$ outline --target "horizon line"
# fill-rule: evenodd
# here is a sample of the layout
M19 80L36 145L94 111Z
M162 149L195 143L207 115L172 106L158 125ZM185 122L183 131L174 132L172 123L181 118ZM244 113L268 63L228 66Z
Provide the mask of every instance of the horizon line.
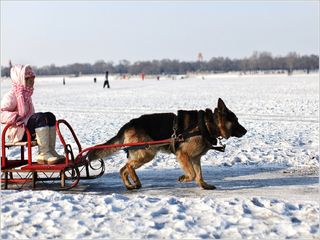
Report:
M125 61L129 62L129 64L139 63L140 62L159 61L168 60L172 61L187 62L196 62L200 61L203 62L207 62L214 58L228 58L231 60L242 60L247 59L251 57L255 54L259 54L263 53L270 54L271 57L285 57L292 53L298 54L296 55L300 57L303 56L310 56L312 55L319 56L319 52L317 55L316 53L306 54L297 53L296 51L290 51L287 53L283 55L282 54L278 54L274 55L272 52L266 51L253 51L251 55L250 56L238 57L218 56L214 56L212 57L208 60L203 59L201 60L182 60L174 58L151 59L147 60L139 60L131 61L127 59L122 59L117 61L119 65L121 61ZM103 59L98 59L93 62L94 63L86 62L76 62L57 65L55 63L45 64L47 65L42 65L30 64L39 68L40 68L53 65L57 67L68 66L68 65L79 64L94 64L101 61L108 63L116 64L117 63L115 61L111 60L108 61ZM1 68L5 68L9 66L10 66L10 62L13 63L10 59L6 66L1 63ZM20 63L14 63L11 65L22 64ZM199 54L201 53L202 54L200 51ZM23 63L26 64L28 63Z

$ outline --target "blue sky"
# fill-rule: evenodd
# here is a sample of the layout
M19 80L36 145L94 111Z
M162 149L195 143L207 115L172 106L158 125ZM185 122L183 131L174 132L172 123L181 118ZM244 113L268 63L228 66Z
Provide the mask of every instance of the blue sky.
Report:
M319 54L319 1L179 1L156 1L152 2L140 1L1 1L1 65L7 65L10 58L13 63L28 63L40 66L51 64L62 65L78 62L83 63L93 63L98 60L111 61L115 63L122 59L126 59L132 62L142 60L163 59L196 60L197 54L201 51L206 61L213 57L222 56L234 58L239 58L251 55L253 51L268 51L275 55L284 55L291 51L295 51L301 54Z

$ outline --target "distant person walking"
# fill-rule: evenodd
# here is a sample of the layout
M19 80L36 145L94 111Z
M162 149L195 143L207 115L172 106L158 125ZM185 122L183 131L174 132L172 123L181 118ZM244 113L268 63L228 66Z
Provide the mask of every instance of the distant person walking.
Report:
M94 77L94 83L98 82L97 81L96 77L95 79Z
M107 70L106 72L106 78L104 82L103 88L105 88L106 85L108 88L110 88L109 82L108 79L108 74L109 74Z
M63 79L63 85L65 85L66 84L65 79L64 77Z

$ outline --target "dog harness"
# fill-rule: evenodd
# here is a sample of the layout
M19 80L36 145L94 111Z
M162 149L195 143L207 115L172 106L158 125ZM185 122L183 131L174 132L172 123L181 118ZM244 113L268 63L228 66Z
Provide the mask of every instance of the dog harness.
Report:
M180 110L177 115L174 119L173 126L173 135L171 136L174 141L172 147L173 153L178 148L179 144L189 138L196 136L202 136L205 140L209 142L211 146L211 149L223 152L225 151L225 144L221 144L222 137L217 135L219 134L215 131L210 133L210 131L207 126L205 117L207 116L211 122L216 123L214 116L211 109L206 109L205 111L201 110L197 112L197 120L198 125L194 124L190 126L186 129L181 132L181 126L178 125L181 123L182 113ZM193 131L197 126L199 130Z

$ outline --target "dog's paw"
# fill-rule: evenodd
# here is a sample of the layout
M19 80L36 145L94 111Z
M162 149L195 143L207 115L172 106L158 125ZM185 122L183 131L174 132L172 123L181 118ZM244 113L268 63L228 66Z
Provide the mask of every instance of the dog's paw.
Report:
M179 177L178 180L180 182L185 182L186 178L186 177L187 176L183 175Z
M135 185L126 185L127 190L132 190L137 189L137 186Z
M126 185L127 190L130 190L139 189L143 186L141 184L137 184L135 185Z
M202 183L201 186L203 189L208 190L213 190L217 188L213 185L208 184L206 183Z
M183 175L179 177L178 180L180 182L189 182L193 181L193 179L187 176Z
M136 184L134 185L135 187L135 189L140 189L142 187L141 183Z

